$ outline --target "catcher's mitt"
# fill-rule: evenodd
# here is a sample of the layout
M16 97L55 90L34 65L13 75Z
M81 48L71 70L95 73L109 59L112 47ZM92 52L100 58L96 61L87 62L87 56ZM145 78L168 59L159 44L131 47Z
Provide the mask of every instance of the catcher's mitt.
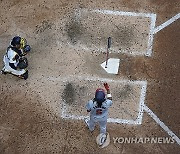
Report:
M24 69L28 67L28 61L26 57L22 57L22 59L21 57L17 66L19 69Z
M31 48L30 45L25 45L23 49L24 52L26 53L30 52Z

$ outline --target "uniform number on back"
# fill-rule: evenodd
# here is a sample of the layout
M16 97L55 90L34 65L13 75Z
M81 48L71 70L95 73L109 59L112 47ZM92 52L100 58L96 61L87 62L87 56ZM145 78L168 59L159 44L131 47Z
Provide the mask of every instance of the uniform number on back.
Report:
M96 111L96 115L101 115L102 113L102 109L97 109Z

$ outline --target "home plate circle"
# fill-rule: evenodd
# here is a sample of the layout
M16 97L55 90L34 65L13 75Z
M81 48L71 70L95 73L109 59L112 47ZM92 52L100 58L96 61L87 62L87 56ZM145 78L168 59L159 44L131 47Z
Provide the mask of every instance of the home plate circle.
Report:
M107 67L106 65L106 61L101 64L101 65L106 72L110 74L118 74L119 67L120 59L110 58L109 60L108 58Z

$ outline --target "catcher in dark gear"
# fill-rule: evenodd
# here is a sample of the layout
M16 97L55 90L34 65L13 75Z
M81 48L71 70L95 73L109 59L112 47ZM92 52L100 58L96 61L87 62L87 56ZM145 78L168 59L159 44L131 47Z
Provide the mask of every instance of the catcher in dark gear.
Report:
M4 69L3 67L2 72L3 74L10 73L24 79L27 79L28 77L28 73L27 69L28 65L28 61L26 57L25 56L31 49L31 48L27 43L26 39L19 36L15 36L10 43L10 45L7 49L6 54L4 56L4 60L3 58L4 64Z

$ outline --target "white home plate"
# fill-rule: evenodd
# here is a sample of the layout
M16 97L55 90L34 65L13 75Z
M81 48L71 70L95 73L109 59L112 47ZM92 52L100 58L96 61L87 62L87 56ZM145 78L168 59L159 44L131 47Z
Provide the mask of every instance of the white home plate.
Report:
M109 60L108 58L107 68L105 68L106 64L106 61L101 64L101 65L106 72L112 74L118 74L119 67L120 59L110 58Z

